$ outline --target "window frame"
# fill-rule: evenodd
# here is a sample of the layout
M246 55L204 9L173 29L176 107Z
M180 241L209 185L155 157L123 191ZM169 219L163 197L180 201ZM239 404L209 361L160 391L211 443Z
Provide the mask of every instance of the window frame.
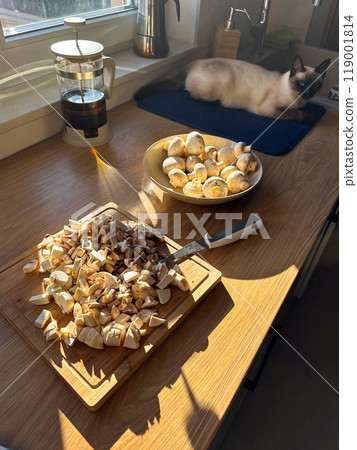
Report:
M53 25L49 25L39 28L27 31L11 36L5 36L2 26L0 24L0 51L4 52L13 48L43 41L48 41L49 45L57 40L69 38L68 36L73 35L71 28L59 23L53 23ZM108 11L104 14L98 15L98 11L89 12L81 14L80 16L86 18L87 23L80 33L85 35L95 29L98 34L97 28L105 27L108 32L107 26L112 26L113 24L122 25L126 22L133 23L133 18L137 13L137 8L135 5L134 9L120 9L120 7L115 7L115 11L110 12ZM102 33L107 36L104 46L113 45L118 39L118 32L116 36L106 33ZM52 19L44 22L54 22L64 20L60 18L58 19ZM124 36L120 36L119 41L123 41ZM126 39L129 40L133 38L132 36Z
M49 29L45 28L30 32L20 38L14 39L5 38L1 26L0 33L0 53L5 60L0 59L0 80L11 68L5 61L8 61L13 67L18 68L32 63L35 67L37 61L52 59L52 54L49 47L54 43L61 40L74 39L74 34L72 29L64 25L60 25ZM131 47L135 32L137 9L124 12L117 12L109 15L88 19L86 24L80 32L80 39L93 40L93 37L104 46L104 54L109 55Z
M8 42L25 38L31 34L31 33L51 31L51 29L57 29L64 26L63 23L63 17L59 17L50 19L40 20L36 22L20 25L23 29L16 34L6 36L0 22L0 28L5 41ZM93 19L98 19L120 14L131 11L137 10L137 2L133 0L133 7L117 6L90 11L74 15L74 17L79 16L84 18L88 20Z

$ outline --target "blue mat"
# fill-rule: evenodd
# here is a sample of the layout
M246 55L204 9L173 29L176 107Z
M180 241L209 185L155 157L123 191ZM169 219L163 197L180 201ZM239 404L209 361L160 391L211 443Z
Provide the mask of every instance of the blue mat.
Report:
M279 120L267 130L268 127L273 123L274 119L261 116L239 109L222 107L218 102L205 102L192 99L187 91L181 90L158 92L139 99L137 104L141 108L199 130L235 141L243 141L250 145L262 132L267 131L254 143L254 149L267 154L278 156L288 153L310 130L323 115L326 111L324 107L313 103L308 103L304 109L316 116L316 121L309 123L300 123L292 121Z

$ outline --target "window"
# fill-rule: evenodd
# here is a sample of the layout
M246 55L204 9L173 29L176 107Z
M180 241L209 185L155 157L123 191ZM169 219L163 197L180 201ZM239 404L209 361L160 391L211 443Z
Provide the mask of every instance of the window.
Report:
M80 15L86 18L90 18L107 15L130 10L135 8L135 0L0 0L0 18L4 37L6 38L19 35L33 31L60 25L63 23L63 17L68 16Z

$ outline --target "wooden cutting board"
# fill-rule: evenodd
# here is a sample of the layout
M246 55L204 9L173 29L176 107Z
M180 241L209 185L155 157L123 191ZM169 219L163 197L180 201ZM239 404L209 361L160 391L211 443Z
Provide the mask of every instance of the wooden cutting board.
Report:
M26 252L25 257L13 264L0 274L0 312L24 338L50 365L73 390L90 410L94 411L100 408L103 404L114 392L170 334L213 287L220 281L221 273L196 255L180 263L180 269L190 284L190 291L184 292L173 286L171 300L164 305L157 305L158 315L166 319L165 324L152 330L147 336L142 337L139 349L133 350L120 347L106 347L102 350L97 350L78 342L72 348L68 348L61 342L56 341L52 345L45 341L41 330L34 326L34 322L43 308L49 309L61 328L73 319L72 315L62 315L58 306L53 302L44 306L35 306L29 303L29 297L41 293L41 280L46 276L37 272L33 274L24 274L22 269L24 264L36 258L39 247L38 245ZM96 217L104 213L108 213L122 221L134 218L121 211L117 205L111 203L97 209L85 218ZM181 247L165 236L162 251L168 255Z

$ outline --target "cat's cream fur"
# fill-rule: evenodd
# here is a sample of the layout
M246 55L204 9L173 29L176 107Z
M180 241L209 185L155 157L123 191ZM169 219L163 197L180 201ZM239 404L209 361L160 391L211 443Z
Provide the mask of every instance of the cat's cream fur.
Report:
M321 73L328 67L329 59L316 68L305 67L300 57L296 56L293 63L291 71L282 74L278 72L266 70L260 66L243 61L219 58L200 60L193 63L188 72L185 85L191 96L196 99L210 101L220 101L223 106L228 107L241 108L260 115L276 118L290 105L289 110L280 118L300 121L312 119L301 108L305 106L307 99L312 97L322 85L322 76L318 78ZM303 93L304 98L298 96Z

